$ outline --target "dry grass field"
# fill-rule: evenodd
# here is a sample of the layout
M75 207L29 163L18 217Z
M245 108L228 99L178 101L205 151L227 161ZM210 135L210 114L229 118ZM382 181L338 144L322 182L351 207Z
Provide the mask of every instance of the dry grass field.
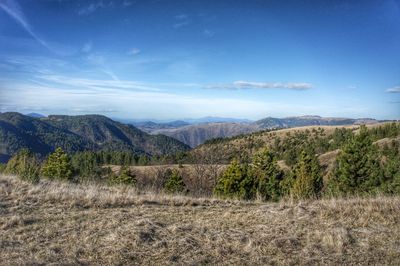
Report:
M212 143L200 145L191 151L191 155L202 154L214 154L215 157L223 161L230 162L225 158L232 158L240 154L244 154L251 155L257 152L262 148L272 146L277 137L284 141L287 138L288 134L293 135L297 132L303 132L323 129L325 136L329 136L333 134L336 129L342 129L340 128L350 129L356 134L359 130L361 125L346 125L348 126L339 125L337 126L307 126L283 129L276 130L265 132L256 132L252 134L246 134L242 136L238 136L231 139L227 138L226 140L219 143ZM368 128L375 128L389 123L391 122L382 122L380 123L370 124L364 125ZM387 142L383 139L381 142L377 142L378 145L382 145ZM393 139L386 139L386 141L390 141Z
M89 265L131 264L150 265L202 265L207 264L230 265L331 264L400 265L400 198L381 197L368 199L326 200L305 202L253 203L173 196L145 193L122 187L104 187L92 185L78 185L45 181L32 185L10 176L0 176L0 265L70 264Z

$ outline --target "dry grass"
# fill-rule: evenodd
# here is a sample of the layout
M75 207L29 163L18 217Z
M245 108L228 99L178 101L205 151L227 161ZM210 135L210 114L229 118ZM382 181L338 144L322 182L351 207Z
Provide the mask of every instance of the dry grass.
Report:
M198 147L191 151L191 153L200 152L207 154L212 153L217 153L220 161L225 161L229 158L233 158L243 153L247 155L251 155L258 151L262 148L272 146L278 136L281 140L285 140L289 134L293 135L297 132L311 131L314 130L323 129L326 136L332 135L337 128L351 129L355 133L359 132L360 125L340 125L336 126L307 126L283 129L259 133L248 134L229 140L219 143L206 144L198 146ZM365 126L368 128L375 128L392 122L380 122L382 123L368 124Z
M308 202L252 203L172 196L141 193L133 189L75 185L53 182L42 182L34 186L23 182L14 177L1 176L0 181L0 265L38 264L157 264L199 265L208 264L230 265L301 264L373 264L400 265L400 198L381 197L368 199L329 200Z

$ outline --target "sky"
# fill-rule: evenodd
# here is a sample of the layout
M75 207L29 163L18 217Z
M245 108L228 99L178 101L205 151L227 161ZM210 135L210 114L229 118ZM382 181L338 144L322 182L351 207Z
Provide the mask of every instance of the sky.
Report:
M199 0L173 1L105 0L101 1L47 0L0 0L0 112L15 111L24 113L35 112L45 114L101 114L116 118L169 120L210 116L244 118L255 120L270 116L277 117L308 115L361 118L400 119L400 0L323 1L303 0L289 1L223 0L217 1Z

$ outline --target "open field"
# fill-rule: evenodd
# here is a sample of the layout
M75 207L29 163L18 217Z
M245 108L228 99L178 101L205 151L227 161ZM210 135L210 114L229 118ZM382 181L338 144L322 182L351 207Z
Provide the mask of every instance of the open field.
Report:
M400 198L381 197L369 199L325 200L295 203L287 201L276 203L248 203L244 202L139 193L133 189L114 187L87 186L44 181L36 185L25 183L14 177L0 176L0 265L7 265L60 263L65 264L185 264L193 265L214 264L226 265L305 264L377 264L400 265Z

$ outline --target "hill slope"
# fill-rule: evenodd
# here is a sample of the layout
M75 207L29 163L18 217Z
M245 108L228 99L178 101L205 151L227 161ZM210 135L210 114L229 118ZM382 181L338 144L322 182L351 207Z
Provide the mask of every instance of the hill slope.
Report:
M170 129L161 129L152 131L153 134L161 134L169 136L178 140L192 147L195 147L201 144L210 139L217 138L222 138L240 135L241 134L250 133L258 130L257 126L251 124L229 123L210 123L206 124L203 124L186 126L178 128Z
M231 159L239 157L244 158L248 158L264 147L281 148L284 141L288 138L293 138L297 135L301 135L305 139L296 138L300 143L295 142L291 144L292 146L301 145L304 140L319 137L325 139L330 143L332 142L331 136L338 130L346 129L355 132L359 129L360 125L351 125L343 126L312 126L289 128L285 129L260 131L224 139L212 139L197 147L189 152L194 155L199 154L212 154L216 161L220 163L228 163ZM378 127L387 124L385 123L375 123L367 125L368 128ZM398 121L396 124L400 125Z
M85 150L121 150L154 155L159 155L188 150L188 146L172 138L161 135L150 135L130 125L125 125L100 115L68 116L50 116L47 118L34 118L17 113L2 113L0 116L0 154L5 158L13 154L18 150L22 148L28 148L35 152L43 155L49 153L57 147L61 147L68 152L73 152Z
M310 201L300 203L284 202L263 204L172 196L145 194L139 195L132 189L113 187L88 186L42 181L37 185L33 186L12 177L0 176L0 200L1 204L0 227L0 260L10 265L39 264L63 264L82 265L100 264L157 265L161 264L186 265L313 265L317 264L340 265L400 265L400 258L398 253L400 240L400 201L399 197L385 198Z
M300 116L298 117L277 118L269 117L251 123L247 121L240 123L242 122L202 123L188 125L176 123L170 124L167 123L163 124L150 122L137 124L140 129L152 134L163 134L174 138L192 147L195 147L210 139L217 138L224 138L269 129L289 128L305 126L323 125L327 126L332 125L348 125L369 124L378 123L378 120L367 118L358 119L344 118L335 118L315 116Z

